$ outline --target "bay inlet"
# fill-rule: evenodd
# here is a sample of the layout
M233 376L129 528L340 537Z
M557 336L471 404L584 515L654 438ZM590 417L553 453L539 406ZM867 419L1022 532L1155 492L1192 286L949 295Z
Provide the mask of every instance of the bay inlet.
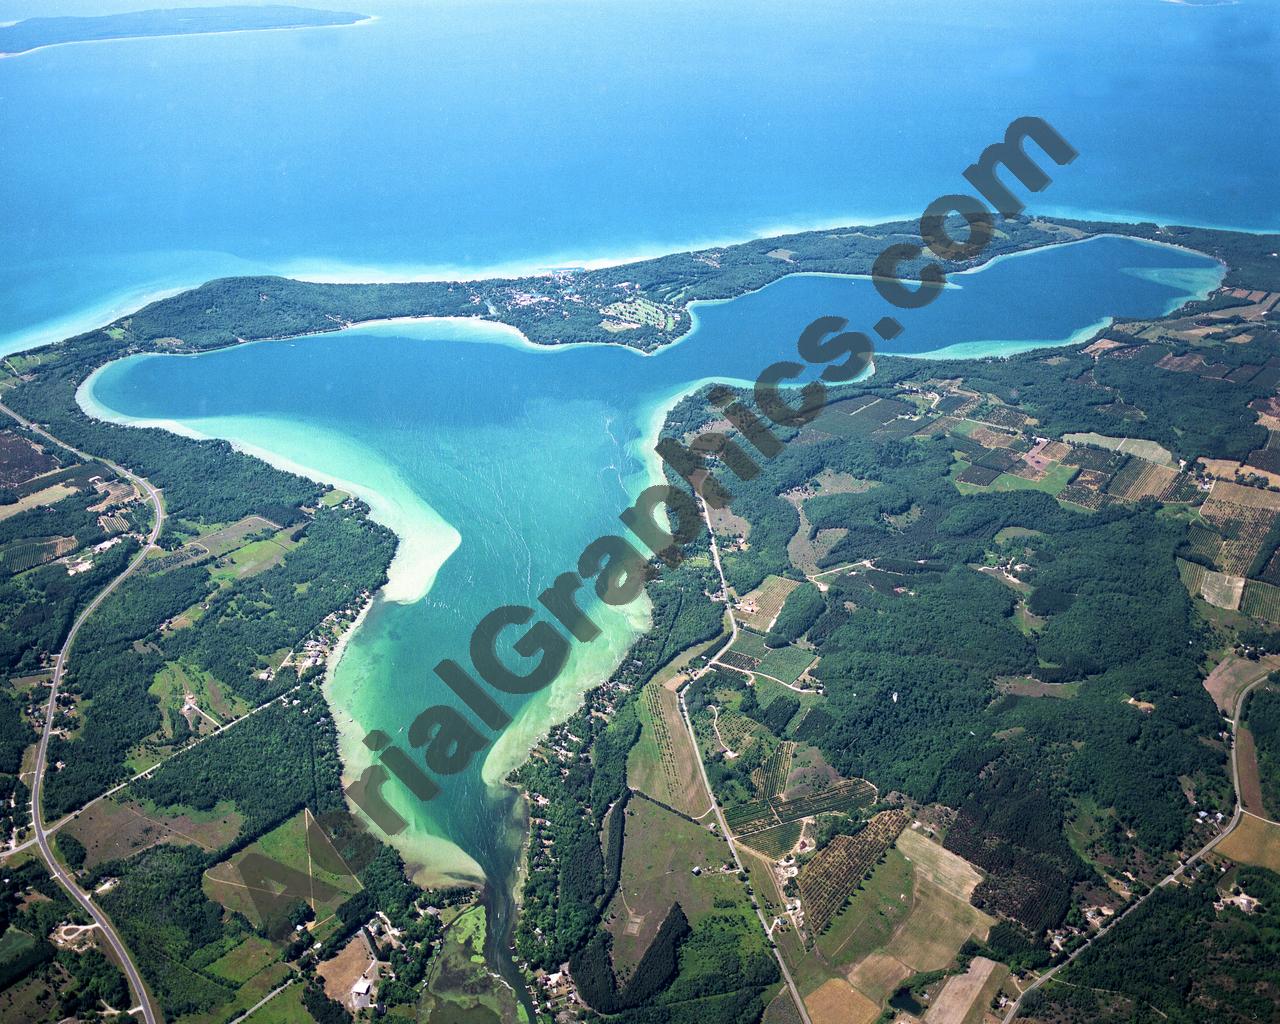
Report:
M750 381L772 361L794 357L795 337L820 314L846 317L854 327L875 323L885 306L868 279L796 275L735 299L696 305L690 334L650 357L614 344L540 347L515 340L510 329L484 323L431 320L364 325L310 338L249 344L193 356L133 356L103 367L81 389L80 402L93 416L225 438L247 451L360 496L401 541L389 582L351 635L325 689L338 722L346 772L357 775L370 756L361 741L374 728L397 737L427 704L458 701L430 671L442 657L466 662L466 644L476 621L499 604L529 604L596 536L617 531L617 515L657 473L651 443L670 405L706 380ZM1157 315L1216 286L1222 267L1206 256L1130 239L1107 237L1034 251L960 276L935 304L902 316L905 332L881 351L905 355L999 355L1074 340L1104 327L1110 317ZM591 609L604 635L575 653L554 685L530 697L501 697L514 722L464 773L442 779L442 794L426 805L392 784L386 794L411 827L392 840L424 884L462 879L486 882L491 926L489 953L499 971L510 969L505 950L524 815L515 793L501 782L552 725L569 717L589 688L605 679L648 623L648 609L640 601L627 608Z

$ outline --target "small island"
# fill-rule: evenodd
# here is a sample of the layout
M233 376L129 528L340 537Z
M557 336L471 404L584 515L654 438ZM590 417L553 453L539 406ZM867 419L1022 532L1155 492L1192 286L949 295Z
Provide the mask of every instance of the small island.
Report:
M278 5L264 7L232 6L186 9L153 10L98 16L29 18L0 28L0 57L12 57L46 47L73 43L138 38L278 29L353 25L369 19L369 15Z

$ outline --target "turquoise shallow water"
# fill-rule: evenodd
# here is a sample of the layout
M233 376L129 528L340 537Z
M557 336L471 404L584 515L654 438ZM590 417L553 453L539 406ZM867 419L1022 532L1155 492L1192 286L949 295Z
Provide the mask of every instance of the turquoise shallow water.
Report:
M1166 220L1263 228L1280 225L1280 148L1257 114L1280 106L1280 2L1261 0L1209 8L1160 2L951 0L943 4L806 3L803 18L781 5L650 0L597 4L574 0L313 0L378 15L373 23L345 28L129 41L60 47L0 62L0 351L98 323L144 293L253 269L365 278L423 271L578 262L619 254L677 251L708 241L760 235L777 226L851 223L920 212L933 197L964 188L961 171L1020 114L1047 117L1082 154L1034 203L1044 212L1136 214ZM8 0L0 18L137 9L139 0Z
M394 568L391 594L378 601L354 637L330 685L349 769L368 762L359 740L373 727L399 738L411 718L431 703L461 704L429 671L444 656L467 664L467 638L480 617L500 604L529 604L597 535L616 531L616 519L649 477L644 442L658 411L702 380L752 380L770 361L794 356L794 338L817 315L840 315L865 328L886 311L869 280L797 275L735 300L698 305L691 335L651 357L617 346L532 347L493 325L432 321L365 326L312 338L249 345L197 356L139 356L111 364L93 378L86 403L100 414L135 421L159 421L236 441L366 494L380 516L411 542ZM995 261L980 271L956 276L953 287L927 308L900 314L906 330L886 351L923 353L952 348L1005 352L1066 340L1114 315L1153 315L1217 285L1222 268L1205 257L1163 246L1107 237ZM511 793L495 785L551 723L567 716L586 688L605 677L646 618L639 604L601 619L607 636L577 649L576 660L553 686L530 698L506 698L516 722L467 772L443 780L444 793L426 805L399 791L392 798L413 828L397 840L409 860L434 875L451 872L505 881L513 868L519 833L510 827ZM505 885L492 894L499 924L507 919Z

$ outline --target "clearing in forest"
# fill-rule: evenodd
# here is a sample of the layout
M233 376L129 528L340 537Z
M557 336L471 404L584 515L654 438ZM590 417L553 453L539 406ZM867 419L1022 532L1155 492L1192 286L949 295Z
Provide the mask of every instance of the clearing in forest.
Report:
M739 623L761 633L767 633L772 626L788 595L801 584L797 581L770 574L760 586L739 600L734 610L734 614Z
M1233 861L1263 867L1275 872L1280 872L1280 825L1247 813L1243 815L1234 830L1216 847L1215 852Z
M605 926L611 932L614 967L620 976L631 972L651 943L673 903L678 901L692 924L711 911L717 900L742 901L745 895L735 873L720 870L732 859L727 842L704 826L688 820L642 796L633 797L626 805L622 868L617 892L605 913Z

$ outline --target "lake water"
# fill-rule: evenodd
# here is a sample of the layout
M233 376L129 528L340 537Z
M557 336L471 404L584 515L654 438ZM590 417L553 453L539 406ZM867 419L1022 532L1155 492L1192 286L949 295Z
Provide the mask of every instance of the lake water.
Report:
M111 42L53 48L0 63L0 352L84 328L134 307L145 294L232 273L266 271L362 278L570 263L757 235L785 225L826 225L917 214L938 194L965 189L961 172L1017 116L1036 113L1052 122L1081 154L1035 202L1041 212L1130 214L1186 222L1273 228L1280 223L1280 149L1258 119L1280 103L1277 0L1208 8L1145 0L1027 4L1021 0L951 0L944 4L807 3L802 19L784 5L670 2L310 0L313 5L365 11L379 20L353 27ZM140 0L9 0L0 18L138 9Z
M359 27L62 46L0 63L0 353L63 336L134 308L146 295L231 273L278 272L324 279L388 279L582 263L764 234L776 229L915 215L937 194L965 189L961 171L1019 115L1043 115L1081 152L1033 206L1041 212L1267 228L1280 224L1280 150L1258 118L1277 106L1277 0L1204 8L1147 0L1058 4L981 0L922 5L807 4L803 20L787 6L645 3L311 1L379 16ZM440 656L460 656L474 622L496 604L525 601L571 564L584 543L607 529L648 475L642 440L670 396L707 377L752 379L816 315L840 313L865 330L886 311L866 282L803 277L697 312L695 334L652 359L616 347L532 351L501 330L470 324L369 327L304 341L258 345L192 358L140 358L106 369L89 397L120 416L180 422L184 429L225 437L361 491L405 539L388 597L372 609L330 686L351 768L360 768L362 731L379 725L392 734L434 694L430 668ZM996 262L926 309L906 314L896 351L996 352L1070 337L1111 315L1156 313L1218 279L1204 260L1165 248L1103 240ZM405 856L431 870L509 877L518 835L504 823L512 808L490 785L613 664L645 616L640 607L616 615L558 685L531 699L488 758L425 808L398 801L413 823ZM136 9L136 0L10 0L2 17ZM499 934L509 911L501 891L493 907Z
M503 604L529 604L561 572L572 568L586 543L617 528L617 516L654 474L651 431L673 399L707 380L749 381L774 360L795 357L795 338L818 315L843 315L854 325L872 324L887 308L867 279L797 275L731 301L697 305L691 335L650 357L619 346L532 347L509 330L479 323L430 321L365 326L305 339L253 344L196 356L142 355L107 365L82 391L82 401L99 415L132 422L166 423L201 435L226 437L279 463L349 487L369 499L377 516L405 538L389 588L355 634L329 686L348 770L357 773L370 759L360 740L376 727L399 739L415 714L433 703L461 704L430 670L444 656L467 665L467 639L481 616ZM1106 237L996 260L981 270L953 277L953 286L925 309L901 313L906 330L886 351L917 353L945 350L1011 352L1093 331L1111 315L1156 315L1217 285L1222 267L1204 257L1166 246ZM443 794L425 805L393 785L390 799L413 827L395 842L426 879L455 875L509 879L521 833L511 826L512 797L500 782L553 723L568 717L588 688L606 677L646 621L647 607L594 611L605 636L575 649L574 659L554 685L531 697L503 700L515 721L470 770L442 780ZM506 920L506 893L492 895L497 924Z

